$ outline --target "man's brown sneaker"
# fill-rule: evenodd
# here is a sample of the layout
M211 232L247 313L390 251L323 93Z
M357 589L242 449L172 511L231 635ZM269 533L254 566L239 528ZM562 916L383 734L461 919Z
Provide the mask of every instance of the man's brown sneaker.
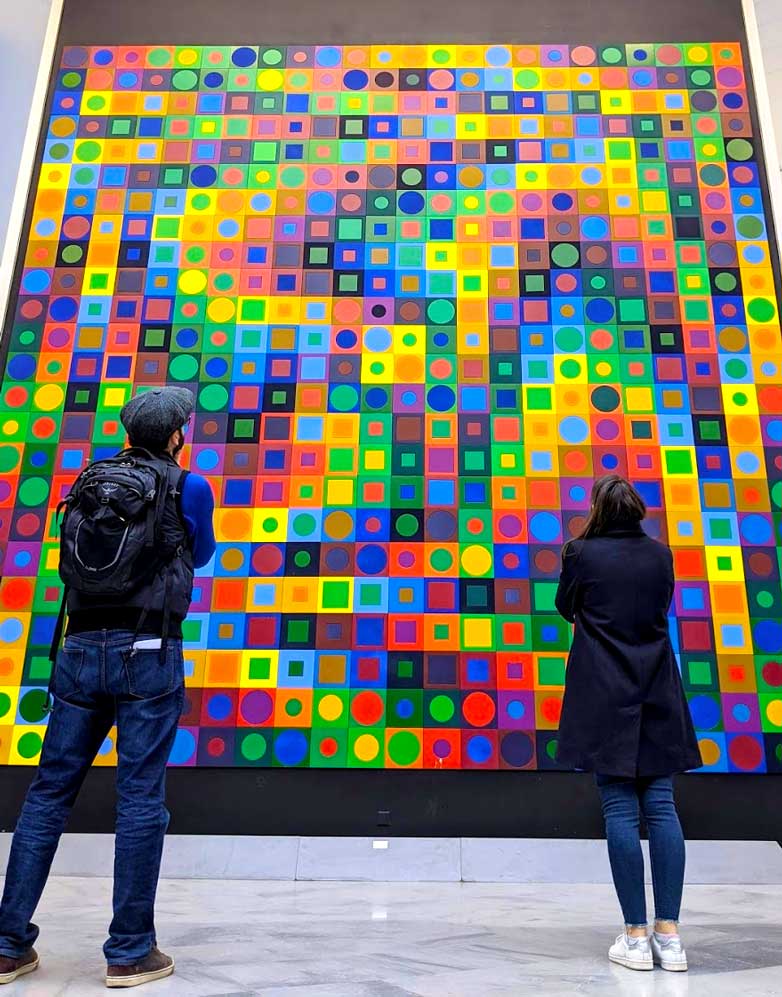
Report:
M26 955L18 959L14 959L6 956L0 955L0 985L3 985L12 983L21 977L37 970L39 966L39 957L33 948Z
M155 948L145 959L133 965L121 966L108 966L105 982L108 988L129 988L138 986L171 976L174 972L175 967L174 960Z

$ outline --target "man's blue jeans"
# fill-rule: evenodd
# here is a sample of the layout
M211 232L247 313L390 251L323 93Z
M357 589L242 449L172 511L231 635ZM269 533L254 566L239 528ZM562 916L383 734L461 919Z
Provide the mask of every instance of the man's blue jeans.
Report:
M649 779L623 779L597 775L597 781L602 803L612 875L627 927L641 927L647 924L644 866L640 837L640 816L642 812L648 833L656 920L677 922L680 914L685 868L685 843L674 800L672 777Z
M155 945L154 908L163 844L170 817L165 806L165 773L183 703L184 675L181 640L169 639L165 662L159 650L138 650L131 655L132 633L108 630L68 636L55 664L54 708L49 720L38 771L28 792L13 839L0 914L0 954L16 959L26 954L36 941L39 929L30 922L43 891L60 838L79 790L98 750L115 722L117 726L117 811L114 880L114 915L104 952L109 965L129 965L144 959Z

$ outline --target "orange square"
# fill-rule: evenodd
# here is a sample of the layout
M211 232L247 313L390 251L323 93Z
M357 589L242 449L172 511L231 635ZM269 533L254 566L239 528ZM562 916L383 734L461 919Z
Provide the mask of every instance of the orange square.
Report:
M559 508L560 502L556 480L552 479L550 480L528 480L527 484L528 498L528 503L530 508L548 509L554 509Z
M701 578L705 577L705 568L704 555L702 550L692 549L678 549L674 548L673 551L675 566L675 573L676 577L697 578Z
M365 482L363 490L363 501L367 503L376 504L382 504L385 498L385 486L383 482Z
M212 609L222 611L243 611L245 606L246 592L246 582L242 579L214 579Z
M627 217L616 217L613 221L613 225L614 233L617 238L633 240L639 238L639 218L631 216Z
M232 686L238 685L240 662L240 656L235 652L212 651L206 651L206 673L207 681L211 683Z

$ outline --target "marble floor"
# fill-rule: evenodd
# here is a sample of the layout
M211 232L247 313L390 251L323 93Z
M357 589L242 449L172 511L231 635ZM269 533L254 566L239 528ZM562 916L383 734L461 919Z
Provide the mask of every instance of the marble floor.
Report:
M160 946L177 957L177 976L140 990L162 997L527 997L566 995L613 997L778 997L782 992L782 889L778 886L693 886L687 889L684 917L691 967L690 974L634 973L609 965L604 953L617 930L617 906L610 887L492 884L292 883L180 880L161 883L158 908ZM3 997L91 997L102 994L100 950L111 889L107 880L62 878L51 881L40 911L42 970L2 990Z

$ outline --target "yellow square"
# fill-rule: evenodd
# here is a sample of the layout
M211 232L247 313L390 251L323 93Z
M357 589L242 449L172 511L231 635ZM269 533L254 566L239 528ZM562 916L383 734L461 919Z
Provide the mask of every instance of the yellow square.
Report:
M696 275L687 275L685 281L687 289L696 290L700 289L703 283L700 275L694 274Z
M201 124L201 130L202 134L206 135L215 134L216 125L214 121L202 121Z
M353 480L328 480L326 486L326 504L334 506L350 506L354 504L354 500L355 484Z
M666 213L668 209L668 202L667 193L664 191L647 190L642 192L642 207L644 212L653 213Z
M479 234L480 228L478 224L473 222L465 223L465 233L469 236L471 236Z
M399 602L405 604L411 604L414 600L414 590L410 587L400 588L398 595Z
M469 619L463 620L464 644L465 648L488 648L492 646L493 638L493 633L492 620L489 618L481 618Z
M625 389L626 409L633 412L649 412L653 411L653 398L652 389L648 387L627 387Z
M383 450L366 450L364 456L364 464L365 470L380 471L385 470L385 454Z
M106 407L115 408L120 408L125 404L126 396L126 389L123 387L112 387L106 389L104 400Z

